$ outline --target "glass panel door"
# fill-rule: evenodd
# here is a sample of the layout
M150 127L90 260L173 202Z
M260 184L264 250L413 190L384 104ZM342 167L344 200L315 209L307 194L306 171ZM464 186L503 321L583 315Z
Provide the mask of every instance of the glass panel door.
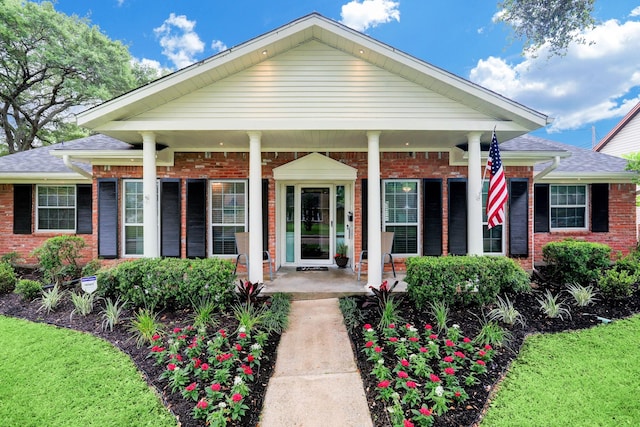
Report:
M330 187L302 187L300 191L300 257L302 261L330 261L332 257L331 231L332 227L331 202L331 194Z

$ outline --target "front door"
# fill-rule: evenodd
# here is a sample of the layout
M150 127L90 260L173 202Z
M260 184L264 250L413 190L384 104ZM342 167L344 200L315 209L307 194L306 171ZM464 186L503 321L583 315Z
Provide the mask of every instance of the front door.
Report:
M334 224L334 209L332 201L332 188L328 186L301 186L299 193L299 258L301 264L331 264L333 252L332 232Z

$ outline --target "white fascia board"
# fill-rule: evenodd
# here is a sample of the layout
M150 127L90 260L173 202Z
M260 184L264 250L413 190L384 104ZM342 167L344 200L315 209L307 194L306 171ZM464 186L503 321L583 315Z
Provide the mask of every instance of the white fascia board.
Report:
M534 174L534 181L537 183L560 184L581 184L604 183L632 183L635 175L628 172L611 172L593 173L585 172L581 173L575 172L556 172L554 171L537 181Z
M142 165L143 155L142 150L55 150L50 153L57 157L62 157L66 155L71 159L75 161L85 162L89 161L93 165L111 165L115 166L138 165ZM168 148L157 152L156 166L174 166L174 151Z
M92 183L92 180L75 173L22 173L18 174L14 173L0 173L0 184L81 184Z
M531 165L552 160L556 157L565 158L570 157L571 153L567 151L501 151L500 154L502 162L506 166L524 166ZM453 166L464 166L468 164L468 152L464 152L459 149L450 150L450 160L449 164ZM486 162L488 151L481 151L481 158Z

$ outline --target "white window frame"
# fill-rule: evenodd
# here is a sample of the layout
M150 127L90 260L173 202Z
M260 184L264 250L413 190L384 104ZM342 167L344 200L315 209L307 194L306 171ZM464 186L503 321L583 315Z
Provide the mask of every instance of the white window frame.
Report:
M549 184L549 226L551 231L583 231L588 230L589 224L589 186L586 184ZM584 227L553 227L552 214L554 208L584 208ZM552 205L552 199L553 187L583 187L585 191L585 199L584 204L562 205Z
M208 182L209 201L208 208L209 225L208 230L209 238L208 251L211 256L226 258L235 258L236 254L228 254L214 253L214 238L213 231L214 227L242 227L242 231L248 231L248 203L249 199L248 190L249 183L247 179L210 179ZM214 222L213 212L214 208L213 204L214 188L214 184L228 184L230 183L240 183L244 184L244 192L243 196L244 210L244 222L225 223L223 222ZM222 194L226 199L226 196L237 197L237 193L232 194ZM265 212L264 215L269 214Z
M386 179L382 181L382 189L381 193L382 199L382 226L384 231L386 231L388 226L416 226L416 253L393 253L394 256L402 257L415 256L421 254L421 223L420 219L422 214L421 209L421 180L417 179ZM386 201L387 192L386 189L386 183L414 183L416 187L416 222L393 222L389 221L389 207Z
M76 185L36 185L36 231L41 232L71 233L75 233L77 226L77 189ZM46 210L51 209L51 210L55 209L59 210L64 209L73 211L73 219L74 227L71 229L40 228L40 209ZM40 190L45 188L68 188L73 190L73 195L74 201L73 206L40 206Z
M482 219L483 233L482 237L483 239L483 255L505 255L505 239L506 217L505 213L505 220L502 225L496 226L501 228L501 251L497 252L484 252L484 245L485 239L484 234L487 229L488 223L488 219L486 213L486 205L488 196L489 180L487 179L483 182L482 189L482 212L483 221ZM492 230L496 228L495 226Z
M124 179L122 182L122 201L121 205L122 213L122 234L121 238L122 244L122 256L124 257L139 258L144 256L144 249L142 254L135 254L127 253L126 234L127 227L142 227L143 233L143 238L142 243L144 248L144 200L141 208L142 214L142 223L128 223L126 214L127 204L127 183L137 183L143 186L143 179ZM142 197L144 197L144 189L142 186Z

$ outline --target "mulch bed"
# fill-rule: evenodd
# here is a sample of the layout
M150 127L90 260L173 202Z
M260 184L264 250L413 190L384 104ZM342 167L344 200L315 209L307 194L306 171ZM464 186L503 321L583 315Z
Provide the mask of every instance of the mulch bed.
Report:
M193 402L183 399L180 393L171 393L165 380L158 380L165 367L154 365L154 359L149 358L149 349L145 347L138 348L127 329L128 323L116 326L113 331L102 331L101 309L96 307L92 313L85 317L78 315L70 316L74 306L68 297L55 312L47 314L43 311L38 311L39 305L38 301L24 302L18 294L0 295L0 314L85 332L104 339L127 354L141 372L149 385L156 389L164 404L176 417L182 427L192 427L205 425L200 421L192 418ZM228 425L247 426L254 426L258 424L267 384L275 366L276 351L280 336L271 336L265 348L262 362L254 383L250 384L251 392L244 402L249 408L245 416L236 424ZM158 317L168 330L189 325L190 311L182 310L162 313ZM231 316L220 319L219 328L234 331L237 327L237 321ZM19 272L21 278L37 279L32 271L24 270ZM126 311L125 318L133 317L133 311Z
M477 426L487 408L493 394L497 389L512 361L516 358L526 336L538 333L551 333L589 328L602 323L597 317L616 320L640 313L640 290L636 289L632 296L623 300L604 299L601 295L595 304L582 308L571 305L571 319L549 319L540 309L536 298L541 298L544 290L551 289L554 295L559 291L549 284L533 283L534 292L508 296L527 322L524 327L517 325L509 329L513 337L507 347L498 348L493 361L487 365L487 373L478 377L481 381L476 385L464 388L470 397L464 404L453 408L441 416L435 416L435 426ZM350 333L358 366L362 376L368 401L375 426L391 426L388 414L382 401L376 399L377 380L369 374L371 368L362 349L365 343L362 337L362 327ZM478 308L467 308L451 307L448 325L458 324L465 336L475 337L480 329L479 317L482 318L482 311ZM429 323L435 323L428 310L418 310L404 297L400 297L401 304L400 311L404 321L411 323L419 329ZM377 324L379 320L376 307L364 309L366 323ZM359 298L360 307L365 298ZM567 293L562 296L572 298Z

